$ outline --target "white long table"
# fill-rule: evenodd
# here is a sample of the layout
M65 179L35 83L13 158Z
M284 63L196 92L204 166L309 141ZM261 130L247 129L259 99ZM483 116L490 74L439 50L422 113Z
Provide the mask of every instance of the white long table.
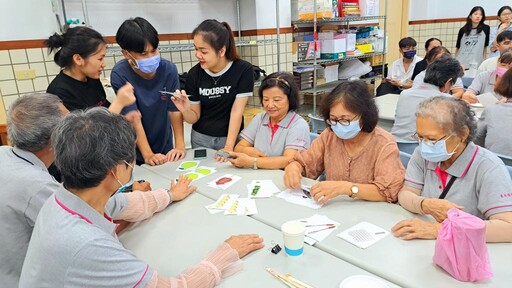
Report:
M289 273L298 279L315 287L337 287L344 278L354 275L373 275L361 269L317 248L306 245L303 256L297 259L289 259L283 251L275 256L269 250L272 241L282 244L282 236L279 230L246 216L225 216L220 214L210 215L204 207L214 201L198 193L194 193L182 201L173 203L171 206L147 220L136 224L121 234L119 238L124 246L165 276L175 276L188 267L194 265L231 235L251 233L257 233L264 238L266 246L244 257L244 269L238 273L223 280L220 287L281 287L285 285L265 271L265 267L270 267L283 274ZM166 188L168 183L167 179L137 166L134 172L135 177L148 179L154 188ZM397 287L391 283L381 279L391 287Z
M386 95L375 97L375 102L379 110L379 118L378 125L389 132L393 126L395 118L395 113L398 99L399 95L397 94L386 94Z
M286 221L296 219L306 218L316 214L322 214L341 223L340 227L322 242L318 243L314 246L398 285L408 287L471 287L481 285L489 285L493 287L504 287L512 282L512 278L508 271L512 264L512 245L506 243L488 244L489 252L494 274L492 279L476 284L459 282L433 263L432 258L434 251L435 240L419 240L405 241L394 237L390 235L367 249L359 249L334 235L362 221L373 223L388 230L399 221L414 217L419 217L394 204L382 203L373 203L361 200L355 200L345 197L339 197L323 207L317 210L289 203L279 198L274 197L266 199L257 199L258 214L253 218L277 229ZM194 182L198 189L199 193L215 201L223 193L239 194L247 197L246 185L254 179L272 179L280 189L284 189L283 180L284 171L278 170L257 170L236 168L229 164L219 164L212 158L214 151L208 149L208 159L202 160L200 165L216 166L218 172ZM242 176L241 180L226 190L219 190L208 187L206 183L227 173ZM177 163L167 163L160 166L152 166L143 165L144 168L159 174L168 179L175 177L181 173L176 171ZM188 151L187 159L192 159L193 151ZM305 178L305 182L314 182Z

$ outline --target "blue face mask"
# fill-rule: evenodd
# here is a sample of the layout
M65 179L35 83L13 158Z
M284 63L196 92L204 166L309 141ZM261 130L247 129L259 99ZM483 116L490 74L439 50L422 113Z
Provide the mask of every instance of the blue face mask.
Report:
M332 132L333 131L336 135L336 136L342 139L346 140L354 138L361 130L360 126L359 125L359 120L355 120L357 121L351 121L349 125L345 126L340 124L341 123L336 123L336 125L331 125Z
M159 66L161 58L160 59L160 54L158 54L154 56L149 58L140 59L136 59L132 56L137 65L136 68L140 70L142 72L146 74L150 74L156 71Z
M404 51L403 57L404 55L404 58L408 59L412 59L416 54L416 50L410 50L405 52Z
M424 140L420 142L421 156L426 160L432 162L442 162L447 160L454 154L456 149L457 149L458 145L455 148L451 153L447 153L446 143L446 139L440 140L435 143L431 141Z

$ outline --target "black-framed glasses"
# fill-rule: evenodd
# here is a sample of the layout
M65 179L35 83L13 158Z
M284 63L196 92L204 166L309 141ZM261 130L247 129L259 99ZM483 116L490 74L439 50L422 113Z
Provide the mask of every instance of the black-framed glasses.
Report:
M430 140L425 140L424 137L418 135L418 133L417 132L412 135L418 142L421 142L425 141L429 142L433 145L434 145L440 141L443 140L447 139L452 136L450 135L452 134L448 134L442 137L437 140L434 141Z
M326 120L326 123L331 126L335 126L337 122L338 123L341 125L345 126L349 126L351 122L355 120L358 116L357 114L353 119L349 120L341 119L332 119L330 118Z

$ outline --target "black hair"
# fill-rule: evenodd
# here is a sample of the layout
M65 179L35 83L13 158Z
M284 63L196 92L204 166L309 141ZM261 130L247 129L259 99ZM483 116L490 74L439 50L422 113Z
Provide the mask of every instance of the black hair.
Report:
M507 5L506 6L502 6L498 11L497 16L500 17L501 17L501 14L505 11L503 10L508 10L512 12L512 7Z
M143 53L146 47L146 43L149 43L155 49L157 49L159 44L158 32L147 20L141 17L136 17L124 21L119 28L116 34L116 41L122 49L139 53Z
M499 63L507 64L511 64L512 62L512 48L508 48L502 52L499 57L498 60Z
M459 61L449 55L443 55L437 59L427 66L424 82L440 87L444 86L447 80L451 79L452 84L454 84L458 78L463 76L463 70L461 65Z
M261 102L263 105L263 91L270 88L276 87L280 89L288 97L289 107L288 111L297 111L300 105L299 102L299 91L297 86L294 80L294 76L290 73L286 72L276 72L269 75L263 79L259 88L258 93Z
M327 126L330 130L330 126L327 122L330 117L330 111L333 105L341 102L345 108L354 114L361 115L360 121L362 122L362 126L361 131L368 132L372 132L376 127L378 120L378 108L375 103L373 95L369 91L366 83L360 79L356 81L349 81L341 83L324 98L320 106L319 111L323 118Z
M484 23L486 19L484 8L480 6L476 6L471 9L471 10L468 16L467 15L466 23L462 28L463 31L466 36L469 35L472 29L472 21L470 17L471 15L477 11L480 11L482 14L482 18L477 27L476 26L477 32L478 33L480 33L483 29L485 24Z
M427 54L425 57L426 62L429 64L433 62L435 60L437 55L442 53L444 55L446 54L451 56L451 54L449 50L446 47L442 46L438 46L433 48L427 53Z
M400 49L410 47L416 47L417 45L417 43L415 39L411 37L404 37L406 38L402 38L399 42L399 47Z
M60 35L56 33L43 42L48 47L49 53L57 51L54 56L54 61L60 68L67 68L72 66L73 62L73 55L78 54L84 59L94 54L98 49L101 44L106 44L106 42L100 33L90 28L81 26L79 27L69 28L64 34Z
M208 19L199 24L192 32L192 37L193 37L199 34L202 35L204 41L214 48L217 53L217 55L224 46L226 50L225 55L227 59L231 61L235 61L240 60L237 50L236 45L233 34L231 28L227 22L220 22L214 19Z
M496 38L496 42L499 43L506 40L512 40L512 31L508 30L507 30L498 34L498 36Z
M433 37L431 38L429 38L425 43L425 49L427 50L431 42L436 41L440 42L441 46L443 45L442 41L440 39Z
M512 98L512 69L508 69L506 73L502 76L501 80L498 85L494 88L495 92L509 99Z

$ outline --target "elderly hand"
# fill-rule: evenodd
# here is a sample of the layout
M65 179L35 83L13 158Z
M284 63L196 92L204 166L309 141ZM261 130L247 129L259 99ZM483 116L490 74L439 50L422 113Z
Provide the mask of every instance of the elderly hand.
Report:
M472 91L468 90L469 91L464 92L461 99L471 104L478 103L478 99L477 97Z
M236 167L241 168L248 167L252 167L253 165L253 157L251 157L244 153L229 152L229 153L231 156L235 156L237 158L232 159L228 159L229 162Z
M345 181L323 181L319 182L312 186L310 192L315 201L320 202L318 203L323 204L332 199L340 195L345 194L344 191L349 191L350 187L349 182Z
M186 154L186 150L185 149L175 148L171 150L166 154L167 160L167 161L174 162L178 160L180 160L184 158Z
M215 155L215 157L216 161L220 163L223 163L228 162L228 158L222 157L219 156L217 152ZM222 149L218 151L222 151L230 155L232 155L232 150L229 150L225 148Z
M146 164L150 165L151 166L159 165L163 164L167 162L167 156L159 153L153 153L144 159Z
M292 162L285 167L284 183L287 188L293 189L297 189L301 187L301 177L302 179L301 171L298 165L293 162Z
M422 201L421 206L423 213L433 216L439 223L443 221L447 218L447 212L452 208L456 208L462 210L464 207L458 205L445 199L426 198Z
M424 221L417 218L410 219L401 221L391 228L391 230L395 237L399 237L404 240L419 239L437 239L438 232L441 228L443 224Z
M169 189L173 196L173 201L179 201L185 198L197 189L196 188L195 186L190 186L192 179L190 179L184 175L180 175L177 182L175 184L175 180L171 180L171 185L170 189Z
M225 241L232 249L236 250L240 259L253 251L264 247L263 240L262 238L255 234L247 234L243 235L232 236Z
M141 191L145 192L147 191L151 191L151 189L150 182L144 180L140 180L144 182L135 181L132 186L132 190L135 191Z

